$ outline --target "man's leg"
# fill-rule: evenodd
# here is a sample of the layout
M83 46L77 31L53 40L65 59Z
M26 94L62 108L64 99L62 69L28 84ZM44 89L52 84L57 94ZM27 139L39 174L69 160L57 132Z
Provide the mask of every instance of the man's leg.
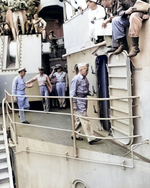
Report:
M65 89L66 83L64 81L62 84L62 96L65 96ZM66 102L64 97L62 100L62 105L65 109L66 105Z
M113 52L117 50L119 46L119 42L118 41L114 41L114 37L112 33L112 44L111 48L106 52L109 53Z
M86 136L95 136L93 134L93 130L91 126L90 121L88 119L80 118L80 119L82 126L84 132ZM87 137L88 142L89 142L95 139L96 138L93 138Z
M45 98L46 108L45 109L48 113L49 109L49 98ZM49 92L47 88L45 86L45 96L49 96Z
M56 83L56 87L58 96L61 96L61 83ZM62 99L60 98L58 99L59 103L59 107L62 108Z
M21 109L21 111L19 111L19 114L21 122L25 122L26 121L25 116L25 114L23 110L24 110L24 99L26 98L22 97L17 97L18 105L19 109Z
M23 11L20 11L20 16L19 14L20 22L21 26L22 34L25 34L25 23L23 18L24 14Z
M45 42L46 42L46 30L43 30L42 33L42 41Z
M9 24L12 31L13 37L15 41L16 39L16 33L14 25L13 15L12 10L8 9L7 13L6 14L6 23L8 23Z
M75 131L79 133L81 132L82 125L81 124L80 118L76 116L74 116L75 126ZM78 134L74 134L76 135L76 139L79 140L83 140L83 138L81 138ZM72 140L73 138L73 133L71 136Z
M27 109L27 111L30 107L30 105L27 97L26 99L25 97L24 102L24 109Z
M14 25L17 35L19 34L18 23L17 22L17 18L18 14L15 12L13 12L13 19Z
M94 136L92 127L90 122L89 119L85 119L84 117L82 118L80 118L80 119L82 126L84 132L86 136ZM100 139L98 139L87 137L87 139L90 145L91 143L92 145L92 143L100 141ZM83 113L82 116L88 117L86 113Z
M124 50L128 50L128 47L126 37L126 28L129 27L129 22L128 18L123 18L119 16L114 18L113 17L112 23L113 37L114 41L118 40L119 44L119 45L118 49L114 52L114 54L118 54L122 52Z
M43 96L44 96L44 87L42 86L40 86L40 95ZM42 98L43 110L45 110L46 106L45 102L45 98Z
M129 57L133 57L137 55L140 51L139 46L139 38L140 32L142 25L142 18L144 14L142 13L138 13L134 12L136 13L132 13L130 17L130 23L129 32L129 36L132 37L132 48L128 56Z
M24 109L27 109L27 110L30 108L30 104L29 104L28 98L25 97L25 99L24 99ZM26 120L24 121L24 123L29 124L29 122ZM25 112L24 112L24 115L25 115ZM25 119L27 119L25 118Z

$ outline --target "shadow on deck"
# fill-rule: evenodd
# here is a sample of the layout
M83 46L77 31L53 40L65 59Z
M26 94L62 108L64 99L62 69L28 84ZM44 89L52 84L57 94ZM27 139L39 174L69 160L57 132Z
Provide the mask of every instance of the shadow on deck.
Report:
M17 135L21 137L25 137L37 140L40 140L68 146L72 146L73 148L73 142L71 138L71 132L67 132L56 130L54 130L48 129L48 127L64 129L70 130L72 131L71 116L61 115L47 114L43 113L39 113L27 112L26 114L26 118L31 124L29 125L22 125L18 124L17 127ZM89 145L85 136L83 141L77 141L77 147L83 149L85 149L98 152L107 153L113 155L120 156L124 156L129 150L111 141L107 140L102 140L98 142L93 145ZM62 109L64 110L53 109L53 112L55 112L70 113L70 109ZM16 118L16 122L20 122L20 120L18 116L18 113L15 114ZM37 125L41 127L33 127L32 124ZM125 157L132 157L129 155Z

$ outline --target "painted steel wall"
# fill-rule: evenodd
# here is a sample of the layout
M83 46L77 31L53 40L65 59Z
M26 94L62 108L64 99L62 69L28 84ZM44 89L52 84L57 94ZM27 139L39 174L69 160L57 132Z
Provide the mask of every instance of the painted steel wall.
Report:
M150 34L149 36L150 30L150 20L148 20L143 23L142 30L141 30L139 43L141 52L135 57L130 59L132 62L135 68L134 67L133 78L133 95L137 95L141 98L138 100L134 100L134 114L137 114L141 116L141 118L134 120L135 132L135 134L140 134L143 136L140 138L135 140L135 142L140 142L144 139L150 139L150 106L149 102L150 96L150 57L149 46ZM137 149L137 152L142 154L148 158L150 159L150 154L149 156L150 150L150 145L145 145Z
M26 81L29 79L30 79L37 74L38 74L38 67L41 66L41 35L35 36L37 35L21 35L23 36L19 36L19 56L20 58L18 63L19 67L24 67L28 70L27 71L25 79ZM0 72L0 100L1 102L4 97L4 92L5 88L8 92L12 93L12 83L13 79L18 73L16 67L10 68L5 67L5 70L3 66L7 64L7 58L3 57L3 61L1 61ZM27 93L28 94L32 94L39 95L39 89L37 83L35 83L33 88L29 90L28 88ZM1 51L3 48L3 52L4 56L7 56L7 48L4 48L6 47L2 45L2 40L0 43L0 47ZM5 37L1 37L4 38L6 41L6 45L7 43L7 36Z
M76 51L80 50L88 46L91 46L93 43L90 41L89 36L89 30L88 13L88 9L87 11L84 11L83 15L80 15L82 14L75 16L70 20L65 23L64 24L63 29L64 27L64 36L65 46L67 53L72 53Z
M42 154L21 152L20 151L25 150L28 146L29 150L37 152L43 152L48 154L61 155L65 156L67 151L69 156L73 156L73 148L71 147L39 141L34 140L26 138L19 137L16 151L21 153L15 155L16 157L16 168L18 179L18 188L69 188L73 187L72 182L77 179L83 180L87 184L89 188L101 188L99 187L108 188L142 188L143 186L146 188L150 187L149 175L150 173L150 164L143 162L139 161L135 161L135 168L131 169L127 167L124 171L120 166L116 166L105 164L101 164L83 161L78 161L73 159L69 159L53 156L46 155ZM131 159L95 152L82 149L79 149L79 158L84 158L84 159L100 161L111 163L121 164L125 160L126 165L132 165Z

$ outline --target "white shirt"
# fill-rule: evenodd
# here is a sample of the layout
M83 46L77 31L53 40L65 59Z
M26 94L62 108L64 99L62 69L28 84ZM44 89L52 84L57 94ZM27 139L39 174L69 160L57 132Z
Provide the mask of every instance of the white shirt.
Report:
M95 38L97 41L97 36L101 36L104 35L104 28L102 28L102 24L106 14L105 11L105 10L101 5L97 5L97 8L94 10L89 9L89 37L91 38Z
M39 75L41 74L37 75L32 79L36 79L38 83L39 86L45 85L45 84L47 80L47 78L46 80L47 76L48 75L44 74L41 76Z

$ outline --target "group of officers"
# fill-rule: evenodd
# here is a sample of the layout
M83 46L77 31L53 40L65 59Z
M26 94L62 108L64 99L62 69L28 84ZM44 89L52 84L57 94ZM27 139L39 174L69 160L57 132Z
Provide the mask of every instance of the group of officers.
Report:
M83 128L83 130L86 136L87 136L87 140L90 145L94 143L99 141L100 139L95 138L92 127L90 123L89 119L83 117L87 117L87 100L84 100L85 99L87 98L87 95L93 96L92 92L89 91L89 83L87 77L89 64L87 63L80 63L78 64L77 65L78 69L78 73L76 75L72 80L70 90L70 97L76 97L83 98L83 100L82 99L73 99L73 106L74 112L76 115L74 118L75 122L75 126L76 136L74 139L81 141L84 139L77 133L81 133L81 128ZM48 89L51 93L52 91L52 85L49 78L45 73L44 75L44 71L43 67L39 67L39 74L37 75L33 78L26 82L25 81L24 77L26 73L26 68L20 68L18 71L18 75L14 78L12 86L12 93L14 97L14 101L16 101L18 105L19 109L19 114L21 122L25 124L29 124L30 123L26 120L24 110L29 108L30 107L28 99L26 95L25 89L33 87L33 83L36 79L40 88L40 92L42 96L48 96ZM67 88L66 73L62 71L62 69L61 65L57 65L56 69L51 72L50 78L55 77L57 81L56 82L56 87L58 95L59 96L64 96L65 94L65 89ZM61 99L62 100L58 99L60 105L63 107L65 99L61 98ZM47 101L44 110L47 111L48 105ZM73 135L71 135L72 140L73 139Z
M18 0L16 1L14 0L13 4L5 1L3 2L0 1L0 35L12 35L12 39L16 41L17 35L22 34L42 34L42 39L44 43L46 40L46 24L45 20L39 17L38 16L37 12L40 1L38 0Z
M91 40L95 43L98 43L103 41L103 36L107 32L103 30L108 27L109 23L112 23L112 44L111 48L106 52L109 53L118 54L125 50L128 52L129 49L126 37L127 29L129 29L128 34L130 38L131 36L132 42L132 46L131 50L128 54L128 57L133 57L137 55L140 51L139 44L139 37L142 26L143 21L147 20L149 17L149 9L150 5L148 0L79 0L64 0L64 2L69 4L70 2L71 7L72 7L77 10L81 13L83 14L84 9L89 8L89 36ZM82 5L85 5L85 1L87 2L86 8Z

